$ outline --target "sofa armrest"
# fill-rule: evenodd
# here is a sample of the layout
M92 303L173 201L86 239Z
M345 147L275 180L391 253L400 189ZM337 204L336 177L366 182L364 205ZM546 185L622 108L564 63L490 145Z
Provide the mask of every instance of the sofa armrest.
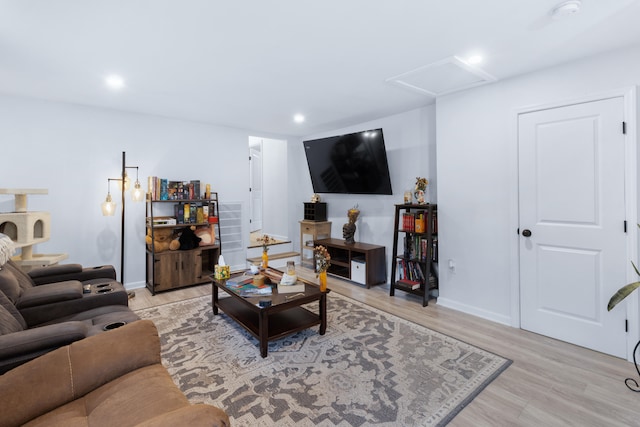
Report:
M171 427L180 425L193 426L230 427L230 421L228 416L222 409L206 404L197 404L180 408L171 412L159 415L142 423L137 424L136 427Z
M77 280L82 282L101 278L113 280L116 280L116 275L115 268L110 265L82 268L80 264L64 264L60 265L54 265L45 267L35 268L27 273L36 285L47 284L62 281Z
M160 363L160 342L156 327L151 320L141 320L107 332L86 338L55 350L11 370L0 376L0 412L6 425L21 425L52 410L76 399L119 377L143 367Z
M16 307L19 310L31 307L46 305L58 302L82 298L83 292L82 282L77 281L64 281L31 288L24 290L16 302Z
M87 336L88 328L84 322L67 322L58 324L45 326L38 328L11 333L0 336L0 374L39 356L53 350L84 338Z

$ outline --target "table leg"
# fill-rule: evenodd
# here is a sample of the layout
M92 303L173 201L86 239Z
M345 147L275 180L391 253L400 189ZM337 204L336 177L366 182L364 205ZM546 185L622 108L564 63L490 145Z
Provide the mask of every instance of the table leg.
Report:
M323 293L320 298L319 305L320 325L320 329L319 331L320 335L324 335L326 331L327 323L326 309L327 303L326 293Z
M264 359L267 355L268 349L268 316L265 310L261 310L259 317L259 342L261 355Z
M217 307L218 299L218 288L213 282L212 284L212 303L213 313L214 315L218 315L218 305Z

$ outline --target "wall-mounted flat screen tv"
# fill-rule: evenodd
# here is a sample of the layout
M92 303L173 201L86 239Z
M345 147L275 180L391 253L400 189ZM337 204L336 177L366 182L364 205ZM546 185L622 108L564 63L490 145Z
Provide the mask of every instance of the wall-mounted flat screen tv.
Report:
M392 191L382 128L365 131L319 139L303 141L314 193L376 194L391 195Z

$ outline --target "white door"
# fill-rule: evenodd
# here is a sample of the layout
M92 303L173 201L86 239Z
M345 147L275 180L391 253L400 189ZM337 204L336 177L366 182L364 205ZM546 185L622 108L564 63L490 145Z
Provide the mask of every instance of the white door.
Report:
M519 168L519 196L521 325L524 329L619 357L626 357L625 310L605 310L611 295L626 282L626 272L630 261L626 248L625 219L625 139L622 132L623 112L623 98L619 97L519 114L518 120Z
M263 191L262 178L262 154L259 146L250 147L250 184L251 182L250 195L250 232L254 232L262 229L262 195Z

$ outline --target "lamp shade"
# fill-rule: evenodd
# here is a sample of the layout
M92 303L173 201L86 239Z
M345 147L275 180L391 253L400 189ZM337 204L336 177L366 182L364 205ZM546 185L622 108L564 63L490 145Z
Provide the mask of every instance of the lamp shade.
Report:
M113 202L110 194L109 192L104 203L103 201L101 206L103 215L106 216L112 216L115 214L116 204L117 203Z
M143 196L144 194L140 183L137 179L132 190L132 200L135 202L141 201L143 200Z

